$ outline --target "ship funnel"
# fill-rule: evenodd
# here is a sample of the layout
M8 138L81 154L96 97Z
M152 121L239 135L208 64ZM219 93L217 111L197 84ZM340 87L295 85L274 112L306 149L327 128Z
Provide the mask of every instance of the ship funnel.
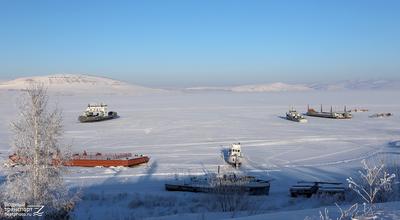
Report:
M332 105L330 110L331 114L333 112Z
M346 114L347 111L346 106L344 106L344 111Z
M323 112L322 103L321 106L321 110L319 111Z

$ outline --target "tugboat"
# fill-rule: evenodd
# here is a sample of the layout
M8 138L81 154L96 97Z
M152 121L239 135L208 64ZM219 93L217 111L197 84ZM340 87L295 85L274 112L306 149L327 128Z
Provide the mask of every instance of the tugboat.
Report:
M307 107L307 111L306 115L308 116L317 117L329 118L336 119L350 119L352 118L352 114L348 111L346 109L346 105L344 108L344 112L333 112L332 108L331 106L330 112L324 112L321 104L321 111L319 112L316 111L312 108Z
M86 110L78 119L81 123L89 122L93 122L105 120L113 119L118 117L117 112L112 111L108 111L108 107L106 104L100 103L102 104L88 104L88 106Z
M231 144L231 146L229 150L228 155L227 162L232 165L236 168L240 167L242 163L243 158L241 152L241 144L239 143L233 143L235 144Z
M289 109L289 112L286 113L286 119L293 121L302 123L306 123L307 121L307 120L304 116L299 113L293 108Z

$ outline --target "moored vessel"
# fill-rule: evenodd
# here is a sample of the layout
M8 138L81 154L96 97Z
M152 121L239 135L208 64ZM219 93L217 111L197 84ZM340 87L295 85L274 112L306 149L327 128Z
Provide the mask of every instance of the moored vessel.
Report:
M318 112L312 108L311 109L308 105L306 114L307 116L316 117L328 118L337 119L350 119L352 118L352 114L346 110L346 105L344 108L344 112L334 112L331 106L330 112L324 112L321 104L321 110L322 111Z
M78 117L78 119L81 123L88 122L93 122L107 120L117 118L118 116L117 112L113 111L108 111L108 107L106 104L102 103L100 104L88 104L88 105L86 109L83 113L83 114Z
M103 166L101 167L122 166L129 167L141 164L148 162L150 158L148 156L139 154L125 153L87 153L85 150L82 154L77 153L73 154L72 158L64 163L65 166L73 166L90 167Z
M297 122L303 123L307 122L307 120L304 116L299 113L293 108L291 108L286 114L286 119Z
M85 150L82 154L78 153L73 153L72 157L64 160L60 159L60 157L53 155L51 160L49 163L56 166L62 165L67 166L94 167L100 166L103 167L119 166L130 167L146 163L151 159L148 156L140 154L124 153L98 153L100 152L92 153L87 153ZM10 166L21 165L25 165L30 163L32 159L20 157L15 153L9 156Z
M165 189L168 191L175 191L198 192L204 193L227 194L234 194L261 195L268 195L270 188L270 180L264 180L258 179L254 176L238 175L233 173L225 174L218 174L212 173L202 176L192 176L188 178L182 179L176 179L172 181L165 184Z

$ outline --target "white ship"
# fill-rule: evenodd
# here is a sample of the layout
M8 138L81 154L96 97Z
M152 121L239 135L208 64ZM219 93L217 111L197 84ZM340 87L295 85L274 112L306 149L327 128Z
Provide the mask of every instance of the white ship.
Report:
M106 104L100 103L102 104L89 104L85 112L80 116L79 116L78 120L83 123L86 122L93 122L111 119L117 118L118 117L117 112L109 111L108 112L108 107Z
M293 108L292 108L286 113L286 117L288 120L304 123L308 122L307 121L307 120L304 116L299 113Z
M231 146L229 150L228 155L227 161L230 165L231 164L236 167L240 167L242 163L243 158L242 156L241 147L240 143L233 143L235 144L231 144Z

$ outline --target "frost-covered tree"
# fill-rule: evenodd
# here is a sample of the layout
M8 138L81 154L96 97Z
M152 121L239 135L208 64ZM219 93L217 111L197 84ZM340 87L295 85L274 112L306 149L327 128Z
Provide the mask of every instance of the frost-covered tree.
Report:
M31 84L24 92L20 103L18 117L15 121L11 123L11 127L13 134L12 147L17 156L23 161L24 166L19 166L15 168L13 174L9 175L1 190L4 201L11 202L45 206L46 214L52 214L64 212L69 203L68 198L68 192L62 180L62 166L60 165L67 155L66 147L62 148L60 144L60 139L62 135L62 119L60 110L56 109L50 111L48 108L48 102L47 89L41 84Z

